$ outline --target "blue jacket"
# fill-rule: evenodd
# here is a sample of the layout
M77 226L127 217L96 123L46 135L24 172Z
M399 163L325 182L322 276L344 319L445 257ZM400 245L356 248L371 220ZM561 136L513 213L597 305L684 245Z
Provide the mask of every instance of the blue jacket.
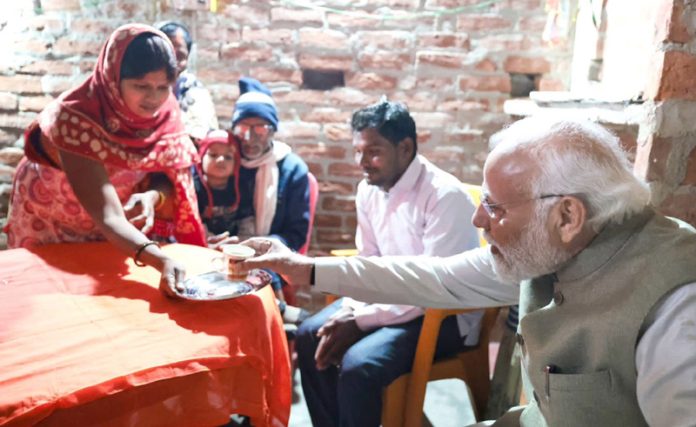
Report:
M270 229L270 236L277 238L289 247L296 251L303 246L306 241L309 224L309 191L308 168L302 159L294 153L291 153L277 163L279 171L278 196L276 210ZM240 219L254 215L253 199L257 169L248 169L240 167L239 191L241 198L236 217Z

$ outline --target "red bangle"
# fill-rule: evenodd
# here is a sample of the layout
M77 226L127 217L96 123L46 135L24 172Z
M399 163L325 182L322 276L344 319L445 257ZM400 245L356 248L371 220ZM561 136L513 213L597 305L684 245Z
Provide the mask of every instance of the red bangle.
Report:
M141 267L146 265L146 264L139 260L139 258L143 252L148 246L153 245L160 246L158 242L154 241L148 241L139 245L137 249L133 258L134 260L135 265Z

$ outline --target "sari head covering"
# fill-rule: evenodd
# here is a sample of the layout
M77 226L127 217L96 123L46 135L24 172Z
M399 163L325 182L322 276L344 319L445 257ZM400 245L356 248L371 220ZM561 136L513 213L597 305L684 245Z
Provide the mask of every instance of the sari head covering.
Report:
M60 169L58 151L63 150L89 158L117 168L147 172L159 172L165 174L173 184L175 201L175 237L179 242L205 245L204 231L196 208L197 202L189 168L198 161L196 150L183 128L180 110L172 93L153 117L140 117L127 107L120 94L120 71L125 51L131 42L141 34L151 33L163 38L173 53L169 39L159 31L143 24L128 24L120 27L113 32L100 52L94 71L81 86L65 92L43 110L36 121L30 125L25 134L25 153L30 160L55 167ZM50 143L42 145L36 134L39 130Z
M224 130L213 130L204 138L199 143L199 155L201 162L196 165L198 176L202 178L200 181L207 193L208 206L205 209L203 215L206 218L212 218L214 204L212 192L202 169L202 165L203 159L212 144L222 144L229 145L232 149L234 160L234 168L230 179L233 180L234 203L230 207L231 211L235 211L240 203L239 184L240 154L239 148L240 144L236 137L230 133Z

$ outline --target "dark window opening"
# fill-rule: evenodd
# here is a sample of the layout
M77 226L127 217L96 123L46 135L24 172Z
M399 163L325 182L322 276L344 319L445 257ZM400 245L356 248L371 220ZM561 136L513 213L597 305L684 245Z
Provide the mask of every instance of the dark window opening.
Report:
M512 98L523 97L529 97L530 92L538 90L538 86L541 75L539 74L532 74L510 73L511 83L511 90L510 94Z
M336 87L341 87L345 86L344 71L328 71L312 70L306 69L308 70L302 70L302 89L319 90L329 90Z

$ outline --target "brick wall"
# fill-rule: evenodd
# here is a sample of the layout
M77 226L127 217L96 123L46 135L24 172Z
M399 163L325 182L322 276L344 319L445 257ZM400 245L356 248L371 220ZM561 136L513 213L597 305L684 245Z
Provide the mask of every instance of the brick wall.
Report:
M353 194L361 174L353 162L350 130L347 122L353 109L378 100L382 94L409 104L419 128L419 150L433 161L467 182L479 183L486 152L486 138L509 120L501 108L511 89L509 73L540 74L539 84L543 90L566 87L571 53L569 46L546 47L540 39L545 20L543 0L501 0L493 3L468 0L371 0L354 6L343 0L327 0L321 4L351 13L339 13L288 6L274 6L264 1L222 1L219 12L173 10L162 0L41 0L43 12L36 15L28 1L20 6L10 6L5 25L0 28L0 80L0 195L0 217L5 215L11 173L21 151L12 147L22 130L52 97L82 81L92 68L101 44L112 29L129 21L154 22L163 19L183 20L192 30L197 45L192 60L195 71L212 91L222 125L227 127L238 92L235 81L242 75L254 75L272 87L282 121L278 138L288 142L304 158L319 181L321 189L312 248L320 250L353 245L355 223ZM324 91L303 89L302 69L344 71L345 87ZM452 13L451 8L484 3L488 6ZM390 19L368 19L380 13L388 14Z
M653 203L661 207L664 212L696 225L696 120L696 40L694 33L696 22L696 3L686 0L660 0L656 18L654 51L650 52L652 59L646 90L647 105L645 122L641 127L638 142L635 170L649 182L653 191Z

